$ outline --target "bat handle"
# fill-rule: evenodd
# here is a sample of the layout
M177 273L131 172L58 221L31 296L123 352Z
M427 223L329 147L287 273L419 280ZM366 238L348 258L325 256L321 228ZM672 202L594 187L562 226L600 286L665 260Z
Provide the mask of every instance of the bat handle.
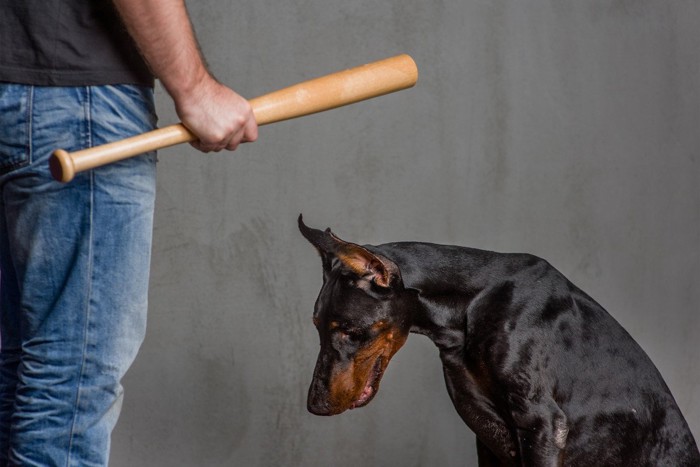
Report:
M65 182L71 181L77 173L88 170L140 154L195 140L196 136L183 125L179 123L118 141L77 151L70 153L62 149L55 150L49 160L49 165L52 176L58 181Z
M257 123L259 126L311 114L339 107L411 87L417 82L418 73L416 65L410 56L403 54L354 68L313 79L249 100ZM57 181L70 182L77 173L140 154L178 144L196 140L196 136L183 125L179 123L159 129L111 143L70 153L62 149L57 149L52 155L49 162L52 175Z

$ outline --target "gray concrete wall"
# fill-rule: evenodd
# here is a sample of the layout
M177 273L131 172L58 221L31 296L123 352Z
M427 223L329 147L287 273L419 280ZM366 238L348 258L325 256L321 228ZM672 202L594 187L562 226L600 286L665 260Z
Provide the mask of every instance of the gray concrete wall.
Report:
M346 108L262 128L259 142L235 153L204 156L185 146L161 151L152 276L149 333L138 359L126 379L124 412L113 437L113 466L476 466L473 436L452 408L444 387L436 348L423 336L412 336L388 369L381 391L370 406L337 417L319 418L306 413L305 402L318 345L310 314L321 282L320 259L295 228L300 211L311 226L331 226L342 238L361 243L419 240L503 251L531 252L547 259L606 307L645 348L668 382L696 437L700 436L700 196L700 3L696 1L636 0L526 1L488 0L309 0L237 2L209 0L188 3L204 50L217 77L250 98L302 80L405 52L414 57L422 74L417 88ZM159 90L162 124L176 121L169 98Z

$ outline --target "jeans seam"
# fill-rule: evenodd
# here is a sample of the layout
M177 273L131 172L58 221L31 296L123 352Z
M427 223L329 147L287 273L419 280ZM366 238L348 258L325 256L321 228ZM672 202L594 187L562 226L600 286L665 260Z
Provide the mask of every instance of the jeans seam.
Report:
M81 365L76 394L73 417L69 434L69 442L66 460L66 467L70 467L71 463L72 451L73 443L81 398L81 392L85 371L87 356L88 339L92 297L94 247L93 243L94 239L93 230L94 204L95 191L94 180L94 171L88 172L90 192L89 200L88 239L88 263L86 273L86 285L85 320L83 332L84 333ZM92 118L91 87L84 87L85 93L84 115L86 124L86 131L87 147L92 147Z
M27 123L27 152L28 164L32 164L33 160L33 143L32 139L33 123L33 109L35 86L29 86L28 94L27 99L27 115L26 119Z

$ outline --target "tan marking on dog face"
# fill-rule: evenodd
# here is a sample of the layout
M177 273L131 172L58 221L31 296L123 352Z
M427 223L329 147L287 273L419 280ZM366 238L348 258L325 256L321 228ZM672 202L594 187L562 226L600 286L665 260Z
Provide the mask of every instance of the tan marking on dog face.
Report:
M373 397L378 390L380 380L390 360L405 342L408 336L402 334L398 328L388 327L385 322L380 321L371 326L375 331L384 328L377 337L366 346L358 351L346 367L334 373L331 377L329 388L329 399L330 405L340 412L348 409L358 400L368 384L372 384L374 391ZM376 379L372 372L379 359L379 372Z

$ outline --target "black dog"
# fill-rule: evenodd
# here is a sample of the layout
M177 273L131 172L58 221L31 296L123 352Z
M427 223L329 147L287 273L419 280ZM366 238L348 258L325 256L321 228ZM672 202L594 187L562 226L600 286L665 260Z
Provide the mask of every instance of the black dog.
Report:
M370 403L389 361L413 331L428 336L439 349L448 391L458 413L476 434L479 466L700 466L700 455L694 439L674 399L656 368L640 347L603 308L542 259L526 254L503 254L467 248L408 242L365 247L343 241L330 232L307 227L299 216L299 229L322 256L324 280L312 317L320 335L321 347L308 396L308 410L317 415L332 415Z

